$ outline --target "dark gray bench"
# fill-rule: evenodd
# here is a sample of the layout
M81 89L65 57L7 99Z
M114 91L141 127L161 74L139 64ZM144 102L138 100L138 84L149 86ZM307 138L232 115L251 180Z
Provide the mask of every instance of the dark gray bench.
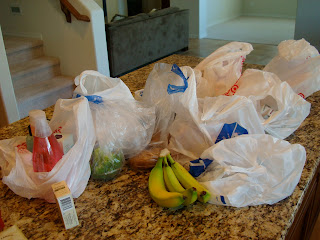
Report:
M175 7L170 7L150 13L144 13L106 24L106 32L110 71L110 75L114 77L122 75L137 68L169 55L178 51L188 49L189 27L189 10L181 10Z

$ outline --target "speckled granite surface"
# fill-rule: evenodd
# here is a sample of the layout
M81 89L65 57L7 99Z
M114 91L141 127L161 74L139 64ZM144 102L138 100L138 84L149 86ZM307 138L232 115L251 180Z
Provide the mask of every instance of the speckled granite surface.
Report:
M176 211L171 211L160 207L149 197L147 183L149 172L135 172L126 167L123 170L121 175L112 181L104 183L90 180L84 192L75 202L77 213L79 218L80 226L66 231L59 217L56 206L39 199L25 199L16 195L0 181L0 207L6 227L16 224L22 231L28 239L115 239L119 240L138 239L284 239L287 232L302 201L304 193L310 182L319 163L320 127L320 91L310 96L307 100L312 103L311 113L295 133L286 139L292 143L299 143L306 148L307 159L301 179L292 196L273 205L262 205L253 207L237 208L219 206L197 202L193 205ZM133 92L144 87L144 83L154 64L120 77ZM0 139L4 139L19 135L25 135L27 131L28 119L26 118L7 127L0 129ZM194 68L202 59L188 56L173 55L159 62L176 63L180 66L187 65ZM51 118L53 109L52 107L47 110L47 116ZM249 65L248 68L261 68L261 66Z

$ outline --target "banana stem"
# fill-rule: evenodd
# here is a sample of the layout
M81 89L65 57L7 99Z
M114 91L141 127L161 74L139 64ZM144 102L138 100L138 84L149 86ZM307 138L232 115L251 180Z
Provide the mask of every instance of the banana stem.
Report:
M161 165L162 168L164 157L159 157L157 162L156 165L157 166Z
M175 162L169 153L166 157L168 159L170 163L170 164L174 164Z
M200 194L200 196L203 196L207 194L207 192L206 191L202 191Z
M167 167L169 166L167 159L167 157L165 157L163 158L164 164L164 166Z

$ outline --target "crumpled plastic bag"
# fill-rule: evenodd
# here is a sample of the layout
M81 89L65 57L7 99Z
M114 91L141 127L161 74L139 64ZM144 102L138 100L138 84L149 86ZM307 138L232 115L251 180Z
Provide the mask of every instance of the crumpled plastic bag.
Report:
M49 124L53 132L58 131L63 134L73 134L74 138L74 145L57 163L50 172L33 172L32 153L27 150L26 137L21 136L0 141L0 165L3 176L2 180L12 191L18 195L29 199L34 198L41 198L53 203L55 200L51 186L53 184L62 181L66 182L74 198L79 197L86 188L91 172L89 163L95 141L96 140L93 122L87 99L83 98L77 99L59 99L56 103L52 119Z
M205 151L201 155L201 159L211 159L213 161L197 179L202 184L210 191L212 195L209 202L214 204L238 207L242 207L263 204L273 204L291 195L299 181L306 159L306 153L304 147L299 144L291 144L286 141L278 139L266 134L256 134L254 135L243 135L233 138L221 141Z
M240 77L242 73L242 67L246 57L253 49L252 45L250 43L238 42L231 42L221 47L215 51L198 64L194 69L197 83L197 98L211 97L218 96L223 94L227 94L230 89L236 82Z
M176 117L169 130L170 136L171 136L168 148L181 153L194 159L199 158L200 154L206 149L214 145L220 135L224 135L223 128L226 124L230 124L235 123L242 128L246 129L247 134L264 134L264 129L252 101L246 97L240 96L226 96L222 95L217 97L209 97L199 100L198 118L193 118L186 114L183 115L177 114ZM229 133L233 137L237 135Z
M318 50L308 42L304 38L299 40L290 40L282 41L278 46L278 55L271 60L265 67L263 70L274 73L279 77L281 81L286 81L292 88L295 92L305 98L309 96L316 91L320 90L320 56Z
M89 105L92 113L97 139L97 144L95 148L100 148L106 156L113 156L114 154L122 152L126 158L132 157L140 153L150 142L154 130L155 122L155 108L147 104L135 100L132 95L128 87L118 78L107 77L95 71L85 71L75 78L76 89L74 91L74 97L85 96L89 101Z
M160 136L159 139L167 144L168 138L168 134L169 128L177 114L184 114L190 112L196 116L198 109L198 103L196 93L196 83L193 69L187 66L179 67L174 64L156 63L153 69L149 75L144 88L142 98L142 102L153 105L156 110L156 121L154 134Z
M294 92L287 82L282 82L275 74L268 72L252 69L247 69L237 83L237 88L236 95L244 96L250 98L255 103L255 107L266 132L278 138L284 139L293 133L301 124L308 115L309 116L311 104Z

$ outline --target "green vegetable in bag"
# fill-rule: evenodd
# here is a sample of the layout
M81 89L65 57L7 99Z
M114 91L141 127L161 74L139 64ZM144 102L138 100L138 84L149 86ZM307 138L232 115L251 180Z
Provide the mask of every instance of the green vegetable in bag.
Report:
M91 161L91 171L92 171L91 175L92 179L103 180L107 181L112 179L118 175L121 171L122 168L125 160L122 152L120 151L113 153L106 153L99 147L98 147L93 150Z

